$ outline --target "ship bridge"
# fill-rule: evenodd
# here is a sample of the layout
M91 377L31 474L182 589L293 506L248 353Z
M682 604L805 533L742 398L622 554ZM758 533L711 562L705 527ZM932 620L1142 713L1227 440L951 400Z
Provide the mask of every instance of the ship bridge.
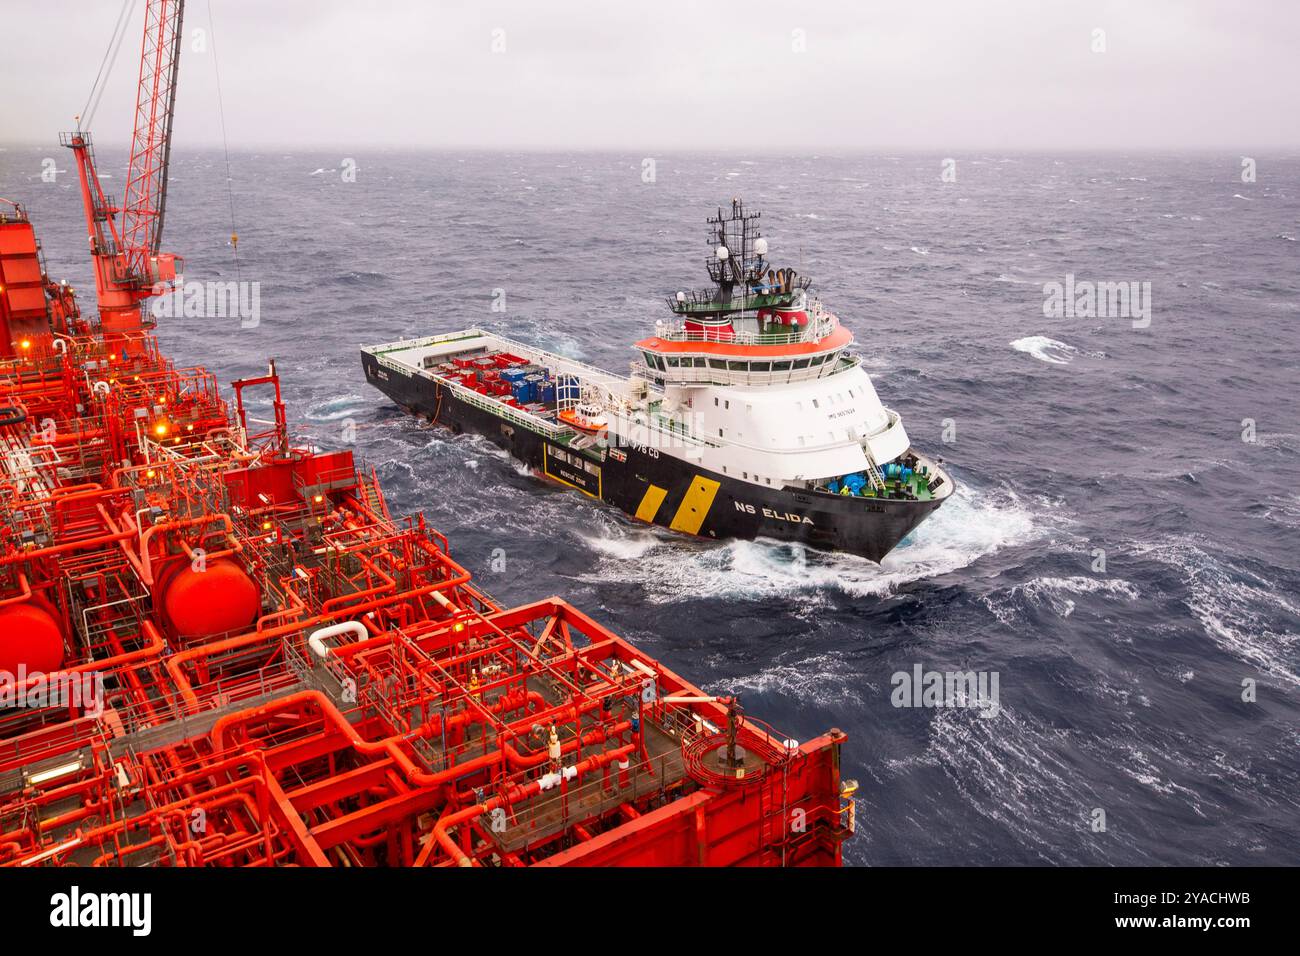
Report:
M641 362L633 364L636 372L652 379L679 385L755 385L778 384L816 379L840 370L845 351L854 338L835 316L815 302L810 310L798 310L807 320L801 325L772 324L760 312L730 316L726 323L705 327L690 318L657 324L654 336L637 342Z

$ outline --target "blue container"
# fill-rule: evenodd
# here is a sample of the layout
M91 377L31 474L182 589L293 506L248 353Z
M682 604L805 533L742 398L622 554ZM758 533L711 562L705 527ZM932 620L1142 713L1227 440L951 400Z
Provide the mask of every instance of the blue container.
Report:
M512 384L512 394L516 401L523 405L536 401L536 387L533 383L526 380L522 380Z
M509 368L501 372L501 378L506 381L512 383L520 380L524 378L527 373L521 368Z
M546 405L554 405L556 398L556 392L554 384L548 382L539 387L538 392L538 401Z

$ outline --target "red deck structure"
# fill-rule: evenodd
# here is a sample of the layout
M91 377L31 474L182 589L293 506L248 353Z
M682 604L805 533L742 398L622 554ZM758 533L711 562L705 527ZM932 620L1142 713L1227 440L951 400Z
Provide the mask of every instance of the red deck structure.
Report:
M145 311L149 298L177 278L180 258L159 252L183 10L181 0L148 0L126 204L102 195L86 130L64 136L77 158L100 315L83 320L72 289L48 281L31 221L16 203L0 204L0 866L837 865L853 824L852 785L841 786L839 731L799 744L742 715L736 700L708 696L559 598L506 609L477 587L422 516L394 520L375 478L346 451L321 452L292 443L274 362L264 376L235 382L232 409L205 368L178 368L160 353ZM243 398L249 389L273 389L274 424L251 434Z
M0 365L0 441L3 548L0 558L0 668L7 670L0 720L0 864L19 865L836 864L853 819L839 780L840 733L797 744L740 715L734 701L711 698L559 598L505 609L478 588L422 517L393 520L375 479L357 468L350 451L311 452L292 446L283 420L252 441L204 368L176 369L144 332L125 353L105 348L102 333L79 322L68 334L46 334ZM263 379L236 383L236 390L279 387L273 367Z

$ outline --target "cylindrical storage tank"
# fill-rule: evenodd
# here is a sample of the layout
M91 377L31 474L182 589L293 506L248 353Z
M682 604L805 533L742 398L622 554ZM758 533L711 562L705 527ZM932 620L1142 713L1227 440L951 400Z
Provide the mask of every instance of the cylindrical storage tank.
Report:
M257 586L239 566L231 561L220 559L209 563L203 571L187 566L166 582L163 597L163 607L176 633L185 637L206 637L246 628L256 620L260 607L260 598Z
M36 672L48 673L59 670L64 664L64 646L61 631L54 617L47 610L31 603L21 603L0 607L0 669L16 677L21 664L29 674Z

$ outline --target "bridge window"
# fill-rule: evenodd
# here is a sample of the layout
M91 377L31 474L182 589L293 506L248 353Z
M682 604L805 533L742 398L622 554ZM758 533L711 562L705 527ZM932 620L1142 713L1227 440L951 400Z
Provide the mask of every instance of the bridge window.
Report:
M733 371L748 371L748 363L745 361L730 361L728 364L728 368Z

